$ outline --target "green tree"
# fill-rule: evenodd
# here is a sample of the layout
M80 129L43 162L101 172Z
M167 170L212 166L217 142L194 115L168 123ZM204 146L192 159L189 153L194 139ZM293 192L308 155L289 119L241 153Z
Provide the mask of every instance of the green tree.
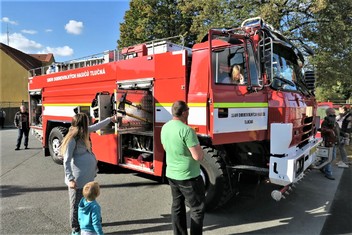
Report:
M189 42L190 41L195 40L189 35L185 35L185 34L191 26L191 17L187 14L182 14L181 10L184 4L184 1L178 0L131 0L130 5L130 9L125 13L124 22L120 24L120 38L118 41L118 47L120 48L140 43L157 39L172 37L180 35L187 36Z
M333 1L324 0L324 6L320 11L316 12L317 23L314 27L306 29L305 33L308 39L316 45L316 54L313 58L312 62L316 67L318 76L317 85L320 89L324 91L324 96L320 98L320 92L317 92L319 100L335 100L333 99L346 100L352 97L352 2L349 0L339 0Z
M192 1L186 1L182 9L182 14L188 14L193 15L191 22L192 22L191 26L189 30L189 34L194 35L192 38L196 38L196 41L190 42L191 44L200 41L207 33L209 29L214 28L228 28L239 27L244 19L252 17L257 16L255 11L250 7L251 5L246 1L241 0L237 1L215 0L210 1L206 0L194 0Z

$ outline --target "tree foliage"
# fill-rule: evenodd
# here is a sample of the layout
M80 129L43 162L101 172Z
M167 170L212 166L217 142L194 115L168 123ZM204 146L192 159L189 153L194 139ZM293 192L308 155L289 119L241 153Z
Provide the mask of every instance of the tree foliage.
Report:
M351 56L352 20L352 0L211 0L194 0L190 1L182 0L130 0L130 10L125 13L124 22L120 24L120 38L118 42L119 48L151 40L181 35L185 36L185 44L190 47L195 43L200 41L210 28L240 27L242 21L251 17L260 16L289 38L301 40L315 49L316 53L310 60L316 71L318 88L316 93L319 100L324 100L333 98L344 99L352 98L352 60Z
M182 12L184 5L183 1L173 0L131 0L130 5L130 9L125 13L124 22L120 24L120 38L118 41L119 48L157 39L172 37L185 34L191 26L192 22L192 17ZM189 35L187 37L189 41L195 40Z
M315 28L311 28L305 31L305 35L308 39L316 44L316 55L312 60L318 72L318 76L317 86L324 90L330 91L325 99L347 99L352 98L352 1L348 0L339 0L335 1L329 0L320 11L316 12L317 23Z

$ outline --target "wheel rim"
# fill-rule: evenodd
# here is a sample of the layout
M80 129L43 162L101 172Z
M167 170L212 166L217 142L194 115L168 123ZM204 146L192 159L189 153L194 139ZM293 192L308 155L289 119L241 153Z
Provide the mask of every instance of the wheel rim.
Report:
M202 167L200 169L200 176L202 177L203 181L206 191L207 192L209 180L208 181L208 177L206 173Z
M52 145L53 151L56 157L57 156L59 155L59 149L61 148L59 148L61 143L59 139L58 138L54 138L52 142Z
M202 178L205 185L206 183L206 181L205 174L202 168L200 170L200 175Z

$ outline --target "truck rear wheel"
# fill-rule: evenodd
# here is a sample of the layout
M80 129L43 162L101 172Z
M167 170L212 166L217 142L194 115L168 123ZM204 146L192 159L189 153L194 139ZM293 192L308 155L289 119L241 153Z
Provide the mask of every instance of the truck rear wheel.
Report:
M203 161L200 162L201 166L201 175L205 183L206 195L206 200L205 204L206 206L206 210L209 211L214 210L220 207L226 203L230 197L230 189L227 177L226 169L224 164L221 158L218 154L217 150L207 147L203 147L204 157Z
M49 136L49 151L52 158L55 163L63 165L63 157L59 154L60 146L64 137L67 132L67 128L63 127L56 127L52 129Z

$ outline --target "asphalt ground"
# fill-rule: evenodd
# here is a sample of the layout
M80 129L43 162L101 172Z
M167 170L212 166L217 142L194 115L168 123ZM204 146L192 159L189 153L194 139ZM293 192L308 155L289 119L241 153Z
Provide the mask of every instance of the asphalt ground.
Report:
M352 196L352 166L349 168L344 170L342 175L333 201L330 210L330 216L328 216L321 232L321 235L334 234L352 234L352 202L351 204Z

